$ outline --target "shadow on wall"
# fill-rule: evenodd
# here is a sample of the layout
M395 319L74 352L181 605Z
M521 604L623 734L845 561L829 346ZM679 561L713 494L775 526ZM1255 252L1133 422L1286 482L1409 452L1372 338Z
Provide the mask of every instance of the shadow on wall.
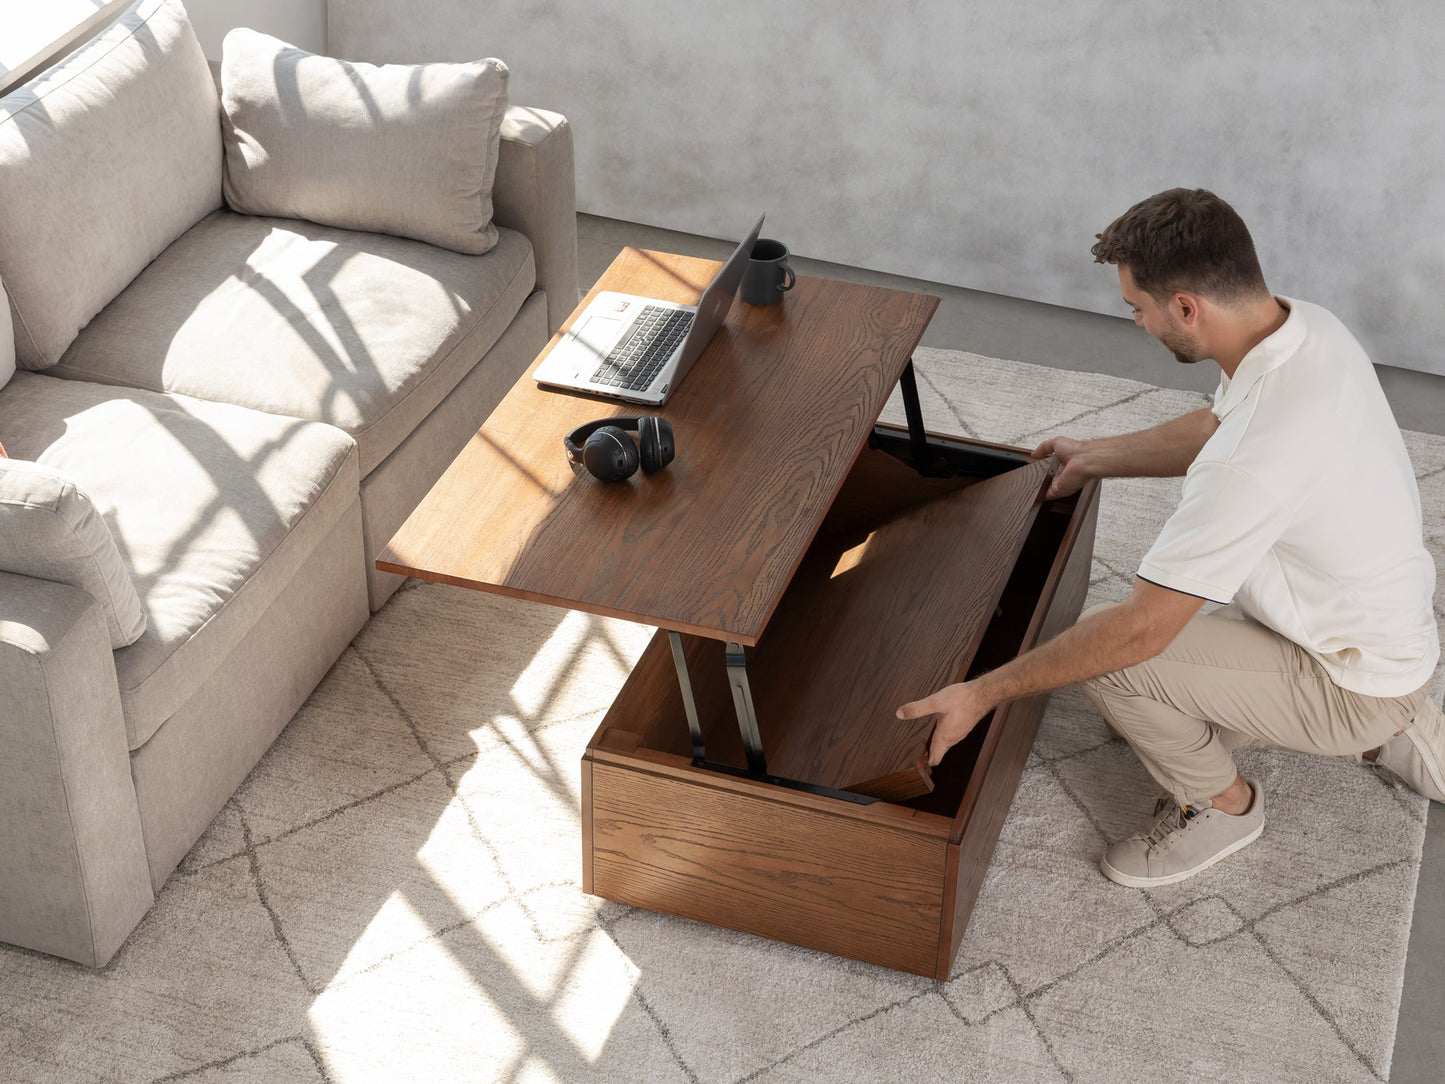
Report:
M1211 188L1236 205L1254 230L1272 287L1335 310L1379 362L1445 373L1434 344L1445 336L1445 267L1432 233L1416 224L1445 220L1445 191L1436 180L1445 161L1445 87L1436 75L1445 8L1432 0L1409 0L1385 13L1353 0L1321 0L1304 23L1290 6L1251 8L1247 19L1180 20L1162 6L1119 24L1113 4L1048 0L1025 7L924 0L886 12L863 2L738 0L724 7L697 7L654 22L622 18L587 0L489 6L483 19L474 3L404 5L391 0L330 0L328 53L373 62L499 57L511 67L514 97L544 103L570 117L576 138L578 207L589 214L723 237L759 205L798 255L1103 313L1115 314L1116 298L1086 257L1095 233L1138 199L1179 184Z

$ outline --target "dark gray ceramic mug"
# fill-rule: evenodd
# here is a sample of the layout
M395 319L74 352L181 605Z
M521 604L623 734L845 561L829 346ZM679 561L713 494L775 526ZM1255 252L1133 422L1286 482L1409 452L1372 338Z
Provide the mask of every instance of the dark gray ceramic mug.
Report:
M756 305L769 305L781 302L785 292L795 285L795 275L788 263L789 249L781 241L764 238L756 241L743 277L739 294L745 302Z

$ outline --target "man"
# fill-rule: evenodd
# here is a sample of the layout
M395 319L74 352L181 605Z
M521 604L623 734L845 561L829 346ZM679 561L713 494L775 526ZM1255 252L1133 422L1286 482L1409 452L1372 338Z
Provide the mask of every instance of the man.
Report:
M1131 596L1120 605L1093 608L1071 629L994 671L898 708L900 719L937 715L928 757L934 764L987 713L1006 700L1078 683L1170 796L1147 829L1106 849L1100 866L1107 877L1126 886L1147 887L1183 880L1252 842L1264 828L1264 794L1236 771L1229 750L1244 744L1375 760L1431 799L1445 802L1445 716L1425 691L1441 651L1431 606L1436 572L1423 543L1418 489L1401 437L1369 360L1341 322L1318 306L1269 293L1247 228L1233 209L1209 191L1174 189L1143 200L1105 229L1092 249L1097 262L1114 264L1133 318L1186 364L1213 358L1223 373L1212 405L1143 432L1090 441L1054 437L1032 453L1060 459L1048 496L1067 496L1092 477L1185 476L1180 503L1142 563Z

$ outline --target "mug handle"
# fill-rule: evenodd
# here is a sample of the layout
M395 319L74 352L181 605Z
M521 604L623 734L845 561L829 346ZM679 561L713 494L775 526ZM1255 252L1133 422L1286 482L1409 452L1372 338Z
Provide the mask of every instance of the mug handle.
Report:
M781 263L779 269L783 272L785 277L784 281L778 288L781 292L785 292L791 289L795 285L796 277L790 266L786 263Z

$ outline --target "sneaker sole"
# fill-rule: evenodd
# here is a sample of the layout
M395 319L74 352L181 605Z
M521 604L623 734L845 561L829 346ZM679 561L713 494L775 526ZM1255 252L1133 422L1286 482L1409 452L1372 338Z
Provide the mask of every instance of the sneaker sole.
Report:
M1101 857L1100 864L1101 871L1110 880L1126 887L1145 888L1170 884L1190 878L1243 848L1257 839L1262 833L1264 825L1260 824L1253 832L1213 855L1195 867L1181 872L1159 877L1139 877L1122 872L1111 865L1107 860L1107 856Z

